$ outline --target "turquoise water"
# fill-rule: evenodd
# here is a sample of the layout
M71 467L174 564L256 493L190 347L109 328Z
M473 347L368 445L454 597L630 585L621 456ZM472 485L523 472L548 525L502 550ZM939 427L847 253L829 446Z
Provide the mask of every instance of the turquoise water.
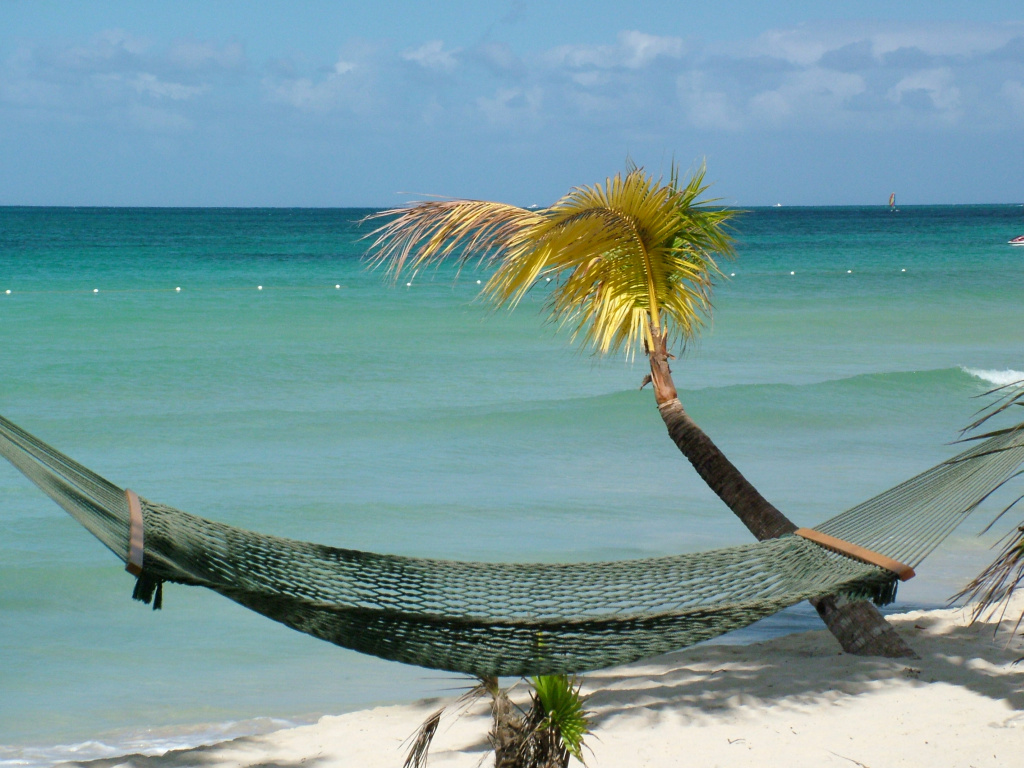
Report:
M658 555L745 542L748 534L703 486L667 438L648 390L638 391L644 361L594 360L543 319L539 294L514 313L494 312L474 300L480 273L440 270L392 285L360 263L363 210L36 209L0 208L0 412L115 482L156 500L246 528L360 549L464 559L562 561ZM764 494L800 523L813 524L953 454L952 441L993 385L1024 376L1021 301L1024 255L1005 241L1024 231L1024 209L1018 206L957 207L756 209L737 222L738 259L724 268L735 275L716 289L714 323L673 365L683 403ZM6 464L0 476L0 764L34 766L65 759L154 750L304 721L325 713L444 693L463 684L457 677L365 658L273 624L211 593L171 585L158 614L129 599L133 582L108 551ZM898 607L940 604L991 556L979 521L957 535L902 588ZM800 609L738 635L741 641L817 624Z

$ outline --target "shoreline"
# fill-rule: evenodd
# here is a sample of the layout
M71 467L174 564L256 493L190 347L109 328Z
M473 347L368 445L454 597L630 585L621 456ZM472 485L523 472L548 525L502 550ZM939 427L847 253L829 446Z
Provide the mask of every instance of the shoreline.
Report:
M889 618L922 658L886 660L843 655L825 630L801 632L747 645L705 644L633 664L583 675L583 689L594 716L586 763L590 766L675 766L682 755L692 764L742 766L954 766L992 766L1012 764L1024 748L1024 664L1012 664L1024 654L1024 641L1009 634L1024 604L1024 595L1016 596L997 632L993 617L969 627L964 607L890 614ZM68 763L89 768L182 768L201 764L210 768L263 765L400 766L404 758L403 744L430 713L455 701L456 695L327 716L314 723L151 756L128 755ZM431 752L429 766L458 768L489 764L486 739L489 721L486 702L478 702L460 716L444 715Z
M393 681L379 682L379 695L367 700L320 709L268 712L266 708L257 708L250 713L219 719L162 719L158 716L118 727L84 729L80 727L68 734L0 742L0 768L42 768L72 762L84 763L129 754L152 756L171 751L184 751L244 737L263 735L274 731L314 724L324 717L426 701L439 701L445 696L460 689L463 678L439 671L398 665L403 669L419 673L421 686L416 690L402 688ZM707 641L707 645L752 645L795 634L814 631L822 626L816 612L808 603L800 603L745 627ZM939 602L910 602L883 607L883 614L936 610L946 607ZM194 702L203 703L200 696ZM512 683L514 678L502 681Z

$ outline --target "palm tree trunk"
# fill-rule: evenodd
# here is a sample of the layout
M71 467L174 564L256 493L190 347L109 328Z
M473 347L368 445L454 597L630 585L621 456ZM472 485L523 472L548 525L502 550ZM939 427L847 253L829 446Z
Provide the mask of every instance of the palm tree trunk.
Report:
M794 532L798 527L762 496L683 409L678 397L669 366L665 334L651 328L655 343L649 354L652 381L659 410L671 438L707 484L760 541ZM899 636L874 605L866 601L850 601L836 594L810 601L846 653L891 657L918 657L915 653Z
M500 688L498 677L480 677L481 681L492 697L491 707L492 725L489 735L489 742L495 754L495 768L517 768L523 728L522 718L517 714L516 708L509 698L506 690Z

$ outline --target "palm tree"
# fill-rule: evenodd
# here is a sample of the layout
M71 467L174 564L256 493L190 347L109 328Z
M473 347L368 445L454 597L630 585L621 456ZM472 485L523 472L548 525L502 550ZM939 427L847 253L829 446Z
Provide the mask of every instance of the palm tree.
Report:
M735 212L709 205L716 201L700 199L706 190L703 165L683 184L675 167L667 184L646 174L642 168L630 166L627 172L590 187L576 187L548 209L534 211L500 203L471 200L435 200L376 214L389 220L373 232L372 262L384 266L395 279L402 272L454 257L462 263L476 258L497 268L481 293L495 304L515 307L539 281L555 283L546 300L553 320L573 327L573 334L600 354L622 351L631 356L641 349L647 356L656 404L673 441L708 485L760 541L793 532L797 527L759 493L684 410L671 377L670 347L695 338L711 310L710 295L714 280L722 275L714 259L734 255L726 227ZM828 596L813 604L846 651L868 655L909 656L915 655L871 604Z
M578 681L566 675L544 675L525 680L530 689L529 706L525 711L510 699L508 689L501 689L497 677L480 677L456 702L457 716L461 716L469 706L484 696L490 695L492 724L488 742L495 754L495 768L567 768L572 756L583 763L584 738L589 732L589 717ZM430 747L447 707L443 707L430 714L411 738L403 768L426 768Z

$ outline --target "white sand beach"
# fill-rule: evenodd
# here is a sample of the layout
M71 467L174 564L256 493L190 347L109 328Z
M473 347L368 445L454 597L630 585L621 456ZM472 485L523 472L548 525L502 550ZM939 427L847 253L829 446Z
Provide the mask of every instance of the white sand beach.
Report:
M964 609L909 612L889 617L919 654L921 659L891 660L843 655L826 631L800 633L753 645L704 645L646 661L586 675L584 687L594 717L587 764L593 768L619 766L829 766L958 768L1019 765L1024 756L1024 664L1013 663L1024 654L1024 644L1009 632L1024 603L1024 595L1016 597L1001 626L994 619L970 625ZM149 768L273 766L362 767L402 766L405 741L430 713L452 700L438 699L326 717L315 724L157 756L129 756L83 763L93 768L127 765ZM443 717L429 760L437 768L472 768L493 763L485 741L490 717L483 702L460 715Z

